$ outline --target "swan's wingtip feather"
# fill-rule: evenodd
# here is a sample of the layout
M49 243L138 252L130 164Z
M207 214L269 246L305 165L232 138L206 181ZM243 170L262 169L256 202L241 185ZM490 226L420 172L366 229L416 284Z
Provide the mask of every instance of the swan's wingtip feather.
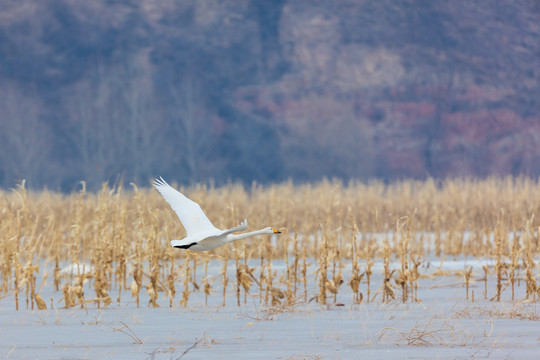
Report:
M153 184L156 187L162 186L166 186L168 185L166 181L160 176L159 178L154 179Z

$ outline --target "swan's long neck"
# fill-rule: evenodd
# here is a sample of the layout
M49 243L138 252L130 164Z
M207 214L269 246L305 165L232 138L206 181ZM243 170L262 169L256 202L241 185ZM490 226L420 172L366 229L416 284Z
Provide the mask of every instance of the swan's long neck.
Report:
M263 229L255 231L239 234L230 234L227 236L228 242L230 242L244 239L250 237L258 235L267 234L269 234L266 229Z

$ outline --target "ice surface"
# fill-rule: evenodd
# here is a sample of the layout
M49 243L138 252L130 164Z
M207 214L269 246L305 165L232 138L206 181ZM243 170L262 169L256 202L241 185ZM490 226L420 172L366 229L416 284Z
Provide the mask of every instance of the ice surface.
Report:
M213 285L217 291L209 299L209 307L204 306L204 293L196 290L191 294L187 308L179 306L183 284L178 283L174 307L169 309L169 300L160 292L159 308L147 308L148 296L141 290L141 308L137 307L128 290L123 292L120 304L113 302L109 307L98 309L95 304L88 304L87 309L74 308L62 309L61 292L41 293L49 310L26 310L25 295L20 293L19 311L15 311L14 296L10 294L0 300L0 353L7 359L263 359L436 359L502 358L537 359L540 348L540 316L535 302L525 302L525 282L516 287L516 301L511 301L508 287L503 293L503 302L489 301L494 294L495 278L488 279L488 293L484 297L481 265L494 263L489 259L430 259L420 273L428 275L438 270L449 271L449 276L423 277L419 280L418 298L422 301L401 303L399 290L396 286L396 300L383 304L379 295L372 302L353 305L351 289L346 283L342 285L336 302L329 296L330 305L322 307L314 301L306 303L298 290L299 302L292 306L274 308L260 304L258 287L254 284L245 304L238 308L234 290L234 266L229 268L231 281L228 288L227 305L222 307L220 280L221 263L211 264L209 270L217 279ZM473 265L475 282L471 283L469 297L474 290L475 301L467 300L463 277L451 273ZM382 282L382 262L376 262L371 283L372 297ZM309 284L308 299L318 293L317 284ZM276 260L273 265L280 275L286 265ZM84 289L88 299L95 295L89 282ZM350 266L346 266L343 271L346 282L350 276ZM366 286L364 277L360 288L365 298ZM118 294L113 290L109 293L115 299ZM313 279L314 267L309 270ZM52 296L54 308L50 309Z

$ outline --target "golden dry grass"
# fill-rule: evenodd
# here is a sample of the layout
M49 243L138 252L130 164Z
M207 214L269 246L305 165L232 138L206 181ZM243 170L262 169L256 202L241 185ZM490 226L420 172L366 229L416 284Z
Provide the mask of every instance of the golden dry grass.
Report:
M106 307L119 291L117 301L121 301L122 289L130 289L138 305L140 291L146 291L150 299L148 305L158 306L159 295L170 298L170 306L174 306L177 292L176 303L186 307L191 291L198 289L196 272L204 275L202 286L206 296L216 296L206 273L209 259L221 259L223 265L222 282L224 303L228 291L235 292L239 306L246 301L246 294L254 287L258 289L261 302L275 305L293 303L298 299L308 300L306 262L318 263L316 282L320 286L316 300L321 303L334 302L342 284L348 284L354 292L353 302L370 301L381 293L382 301L392 300L398 287L403 301L415 300L419 265L425 256L489 256L498 260L493 272L497 277L497 301L503 289L502 282L511 279L513 289L517 266L526 269L527 298L538 298L534 257L539 254L540 184L533 179L508 177L480 180L404 181L386 185L380 182L342 184L338 181L323 181L316 184L295 185L291 182L269 186L253 185L249 188L234 184L217 188L200 185L181 189L188 197L199 203L217 228L229 228L248 218L251 229L272 226L282 229L283 233L275 244L257 239L234 243L207 253L197 253L169 248L169 240L184 238L184 231L174 212L158 193L150 187L110 188L106 183L98 193L87 192L83 183L79 192L66 195L49 191L28 191L21 182L15 189L0 192L0 220L1 294L14 294L17 306L25 298L27 307L45 308L35 276L41 266L54 265L54 285L56 291L62 291L65 307L83 306L90 301ZM76 274L74 281L60 288L59 263L91 263L91 274ZM384 284L370 284L372 262L376 259L385 259ZM285 259L288 271L277 280L272 267L273 259ZM225 270L232 261L237 268L233 291ZM92 276L95 297L84 294L83 283ZM343 265L352 261L352 274L346 278L342 273ZM257 272L248 266L249 259L261 259ZM387 262L391 259L401 261L400 269L390 269ZM425 239L427 233L434 233L435 239L429 246ZM367 286L367 294L361 294L358 285L363 281ZM181 289L175 289L176 279L182 279Z

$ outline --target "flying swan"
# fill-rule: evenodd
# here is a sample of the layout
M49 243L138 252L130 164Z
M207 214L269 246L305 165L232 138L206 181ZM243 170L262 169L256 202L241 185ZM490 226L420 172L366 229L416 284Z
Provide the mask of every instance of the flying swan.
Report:
M171 246L176 248L187 249L198 251L204 251L211 250L231 242L262 234L277 234L281 232L271 227L255 231L241 234L232 234L235 232L247 230L248 225L246 219L238 226L225 230L218 229L212 224L199 205L188 198L173 188L161 177L154 180L154 186L161 194L178 216L187 233L187 237L181 240L171 240Z

